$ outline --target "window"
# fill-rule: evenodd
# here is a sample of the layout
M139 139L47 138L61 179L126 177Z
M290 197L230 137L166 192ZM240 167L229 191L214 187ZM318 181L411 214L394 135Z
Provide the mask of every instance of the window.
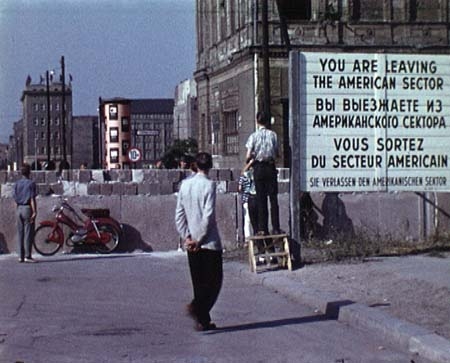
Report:
M237 111L229 112L224 113L225 121L225 132L224 137L225 145L224 143L225 150L225 154L230 155L234 155L239 153L238 142L239 141L238 134L238 124Z
M425 1L417 0L410 0L410 21L436 21L442 19L442 15L444 12L441 5L442 0L429 0Z
M124 140L123 142L122 140L122 155L125 156L127 155L128 151L129 147L130 149L130 144L128 140Z
M117 143L119 141L119 137L118 128L116 127L112 127L114 128L110 128L110 142L113 143Z
M130 122L128 117L122 117L121 123L122 131L123 132L129 132L130 130Z
M109 119L112 120L118 120L118 106L116 105L109 105Z
M278 0L278 3L280 11L286 18L288 21L305 20L311 20L311 0L296 1L288 0Z
M60 119L61 118L57 117L55 119L55 124L57 127L60 123Z
M227 33L227 5L225 1L226 0L221 0L220 3L219 7L220 25L220 39L222 40L226 39Z
M45 126L46 125L45 118L42 117L41 120L41 126Z
M37 126L39 125L39 118L35 117L37 118L34 118L34 125Z
M213 154L218 154L219 152L218 144L219 140L220 122L218 113L212 113L211 115L210 130L210 137L209 142L211 145L211 150Z
M119 149L117 148L114 148L110 149L110 162L113 163L118 163L119 161Z
M369 0L354 0L353 3L352 16L354 20L373 21L378 21L383 20L384 16L383 17L384 11L384 3L379 1Z

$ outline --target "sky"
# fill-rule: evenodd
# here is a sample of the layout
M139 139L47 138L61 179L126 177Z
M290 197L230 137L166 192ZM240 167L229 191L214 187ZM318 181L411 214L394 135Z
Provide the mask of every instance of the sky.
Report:
M195 30L195 0L0 0L0 142L8 142L9 135L13 133L12 124L22 117L22 105L20 99L25 86L26 79L29 74L33 83L39 83L40 78L48 70L61 74L60 58L64 55L66 82L72 76L73 115L97 115L98 98L124 97L129 98L173 98L175 87L184 80L192 78L195 68L196 35Z

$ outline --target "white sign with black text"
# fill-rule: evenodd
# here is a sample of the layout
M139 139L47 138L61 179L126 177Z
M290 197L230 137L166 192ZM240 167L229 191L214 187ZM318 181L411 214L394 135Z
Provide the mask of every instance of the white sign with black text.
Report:
M317 53L292 52L290 64L291 84L291 119L298 123L296 136L301 143L292 142L293 147L299 147L299 173L301 191L450 191L450 55Z

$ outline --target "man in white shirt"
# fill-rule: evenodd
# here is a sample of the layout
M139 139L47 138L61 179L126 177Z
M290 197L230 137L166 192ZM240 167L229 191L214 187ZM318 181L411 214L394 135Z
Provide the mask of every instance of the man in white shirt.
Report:
M247 152L246 159L254 158L253 168L254 170L254 178L258 210L258 235L269 235L268 222L268 197L270 201L270 207L272 227L272 234L278 234L283 233L280 228L278 198L277 200L278 191L277 172L275 160L278 155L278 145L277 136L274 131L267 129L268 121L264 112L260 111L256 115L257 126L257 130L250 135L246 144Z

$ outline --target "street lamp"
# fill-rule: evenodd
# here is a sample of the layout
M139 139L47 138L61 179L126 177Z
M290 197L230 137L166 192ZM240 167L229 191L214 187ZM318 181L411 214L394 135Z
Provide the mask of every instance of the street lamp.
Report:
M61 109L62 116L61 114L62 122L62 147L63 159L60 166L60 169L68 169L70 168L69 164L67 160L66 139L66 111L65 102L66 104L65 97L65 61L64 56L62 56L61 59L61 70L62 92L62 111Z
M45 164L45 169L48 170L54 170L55 166L53 161L51 161L50 136L50 121L51 117L50 110L50 79L49 81L50 75L50 73L47 69L46 74L46 89L47 111L47 126L46 130L47 136L47 160ZM51 75L53 79L53 71Z

